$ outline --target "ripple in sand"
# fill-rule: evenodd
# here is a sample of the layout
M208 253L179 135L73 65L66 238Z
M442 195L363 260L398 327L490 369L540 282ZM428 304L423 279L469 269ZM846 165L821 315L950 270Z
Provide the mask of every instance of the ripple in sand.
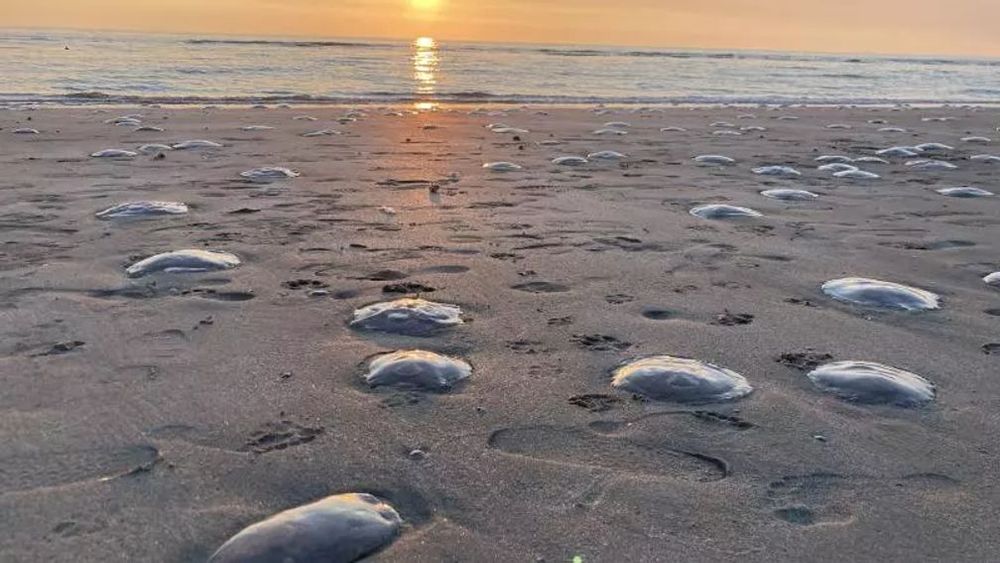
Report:
M872 362L852 361L828 363L808 373L807 377L820 389L849 401L867 404L885 404L906 407L919 406L933 401L935 397L935 386L920 376L900 369Z
M139 155L136 152L122 149L107 149L95 152L89 155L94 158L124 159L129 159Z
M785 166L763 166L755 168L752 170L754 174L768 176L781 177L788 178L801 176L801 173L797 170L791 167Z
M880 175L855 168L854 170L849 169L834 173L833 176L839 179L868 180L880 179Z
M755 210L749 208L720 204L711 204L693 208L689 212L691 215L705 219L718 219L741 218L762 217L761 213Z
M993 286L1000 287L1000 272L994 272L984 277L983 280L986 284Z
M896 283L864 278L851 277L829 281L823 284L822 291L832 298L857 305L897 309L912 311L933 310L939 308L939 296L928 291Z
M752 387L743 376L733 371L696 360L665 355L644 358L627 363L617 368L613 373L612 387L654 400L688 403L702 403L726 401L744 397L752 392Z
M139 201L120 204L98 212L96 216L101 219L122 219L184 214L188 212L188 207L185 203L164 201Z
M312 122L317 121L317 118L313 117L314 116L302 115L298 115L300 116L295 116L294 115L293 120L298 121L308 121Z
M818 171L825 172L833 174L840 172L851 170L858 170L858 167L846 163L834 162L835 163L826 164L822 165L817 168Z
M138 147L138 152L149 155L149 154L153 154L175 150L171 146L162 144L145 144Z
M123 117L118 117L109 119L104 121L105 124L110 124L115 126L130 127L136 127L141 126L141 119L134 117L125 116Z
M204 140L188 140L173 145L173 149L178 150L210 149L222 148L223 145L212 141Z
M621 153L615 151L608 150L604 151L600 151L588 154L586 158L589 160L622 160L627 158L627 156Z
M428 334L447 328L463 324L461 317L461 309L455 305L437 303L417 298L402 299L374 304L355 310L350 326L358 329L417 336Z
M995 195L991 192L983 189L972 187L954 187L950 188L944 188L936 190L936 192L944 196L961 198L970 198L989 197Z
M906 162L905 166L915 170L934 171L954 170L958 168L957 166L949 162L930 159L922 159Z
M578 166L587 164L589 162L586 158L574 156L566 156L562 157L559 157L552 160L553 164L564 166Z
M979 155L974 155L970 157L970 160L976 161L996 163L1000 163L1000 156L985 154L981 154Z
M694 157L693 160L699 164L707 166L725 166L734 164L736 161L732 158L720 155L701 155Z
M283 167L262 167L242 172L240 176L252 182L265 183L295 178L300 176L300 173Z
M471 376L472 367L464 361L424 350L407 350L381 355L370 362L367 373L362 376L370 387L388 386L440 393L448 392L457 384Z
M805 201L818 198L817 194L805 190L789 189L772 189L760 192L763 196L774 199L789 201Z
M370 494L349 493L329 497L314 503L284 511L244 529L223 544L210 558L209 563L242 563L255 562L264 563L320 561L345 562L357 561L387 546L399 535L403 520L393 507Z
M127 277L136 278L160 272L171 273L197 273L233 269L241 264L240 259L233 254L225 252L216 252L197 249L184 249L151 256L136 263L126 269Z
M502 161L500 162L483 163L483 168L494 172L505 172L518 171L523 169L522 166L509 162Z
M26 135L30 135L39 134L39 131L37 129L29 128L17 128L12 131L13 134Z

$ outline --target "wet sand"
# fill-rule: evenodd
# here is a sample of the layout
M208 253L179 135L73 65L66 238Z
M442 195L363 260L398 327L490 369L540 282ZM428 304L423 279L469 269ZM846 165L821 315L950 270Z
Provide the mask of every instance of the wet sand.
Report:
M1000 198L947 198L934 190L971 185L998 193L998 164L969 156L1000 153L1000 143L962 142L962 137L999 137L996 109L673 108L661 111L513 108L489 115L467 108L390 116L375 108L344 122L345 108L51 110L0 112L0 515L0 561L204 561L242 527L337 493L368 492L391 504L405 522L399 536L371 559L382 561L687 561L986 561L1000 553L997 435L1000 431L1000 291L982 278L1000 269ZM737 400L699 404L644 400L612 387L612 371L626 360L664 354L708 362L744 376L754 392ZM934 401L918 408L852 403L815 387L805 373L834 360L876 362L918 374L936 386ZM468 362L472 374L447 393L366 387L367 361L380 353L424 349ZM423 337L359 330L348 325L358 307L415 295L461 308L463 322ZM857 306L823 294L825 281L860 276L903 284L940 295L940 309L916 312ZM958 165L956 170L864 163L880 179L852 180L817 171L819 155L871 156L883 148L940 141L956 148L930 157ZM185 248L233 253L242 263L220 271L127 277L126 268L150 256ZM189 211L142 220L101 220L94 214L118 204L143 200L186 203ZM203 139L224 147L144 153L129 159L91 158L98 151ZM750 208L763 216L706 220L688 211L712 203ZM301 174L271 183L248 181L241 173L271 166ZM552 159L614 150L626 157L560 167ZM758 194L768 189L802 189L820 197L785 202ZM103 123L133 113L162 133ZM802 176L786 178L753 174L760 166L793 166ZM736 164L708 168L691 160L700 154L732 157ZM501 173L482 166L505 161L522 167ZM490 122L530 131L493 133ZM759 126L739 136L712 132ZM326 128L343 133L304 137Z

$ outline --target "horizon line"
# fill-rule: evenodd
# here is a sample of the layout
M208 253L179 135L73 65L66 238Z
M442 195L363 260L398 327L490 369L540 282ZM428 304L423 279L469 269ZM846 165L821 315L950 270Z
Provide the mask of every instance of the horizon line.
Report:
M706 47L603 43L588 44L559 42L493 41L470 39L442 39L427 35L439 42L444 42L492 45L519 45L532 46L629 48L640 49L654 49L699 52L774 53L839 56L927 58L950 58L980 60L1000 60L1000 54L992 55L973 54L919 53L895 51L877 52L827 51L804 51L758 48ZM324 40L336 41L337 40L411 42L418 37L345 35L339 36L322 36L299 34L286 35L261 33L257 34L220 32L154 31L130 28L83 28L68 26L0 26L0 29L24 31L34 30L129 34L163 36L237 37L246 38L270 38Z

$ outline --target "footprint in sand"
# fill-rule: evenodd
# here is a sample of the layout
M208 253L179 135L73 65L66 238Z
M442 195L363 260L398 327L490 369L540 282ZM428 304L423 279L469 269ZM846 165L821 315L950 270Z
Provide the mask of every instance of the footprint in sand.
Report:
M557 293L570 291L568 287L563 285L549 282L539 281L534 282L529 282L512 286L511 288L520 291L539 294L542 293Z

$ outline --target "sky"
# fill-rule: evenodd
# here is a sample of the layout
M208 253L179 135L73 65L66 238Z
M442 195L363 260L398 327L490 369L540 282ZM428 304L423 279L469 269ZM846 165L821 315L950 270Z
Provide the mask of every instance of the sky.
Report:
M825 52L939 54L1000 57L1000 0L413 0L0 0L0 27L27 27L126 30L179 33L324 37L412 38L429 35L441 41L458 40L595 45L601 44L714 49L754 49Z

